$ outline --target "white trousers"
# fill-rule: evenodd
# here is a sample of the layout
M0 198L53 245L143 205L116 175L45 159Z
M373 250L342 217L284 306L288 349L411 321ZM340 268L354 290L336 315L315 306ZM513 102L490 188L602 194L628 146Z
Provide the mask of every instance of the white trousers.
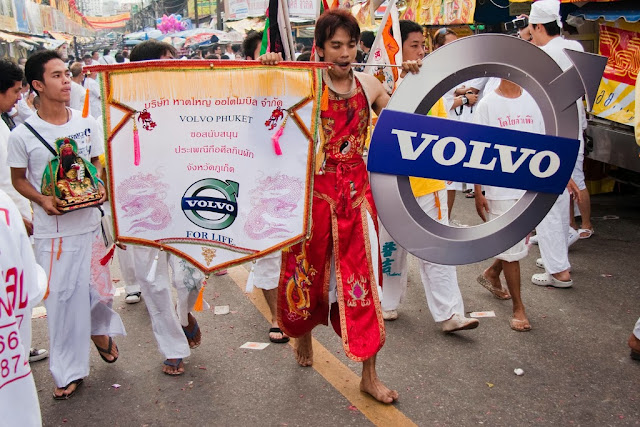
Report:
M569 269L570 265L568 257L568 242L570 222L570 215L569 208L570 198L568 190L565 190L558 198L548 213L536 228L536 232L538 236L538 243L542 259L547 273L554 274L562 272Z
M633 332L636 338L640 339L640 318L639 318L635 325Z
M144 301L150 316L153 332L157 342L160 353L167 359L184 358L190 356L190 349L174 306L171 293L167 256L166 252L153 248L133 245L129 245L126 250L118 252L118 256L122 275L127 284L136 284L138 291L144 294ZM179 306L182 307L189 304L185 300L189 296L179 291ZM155 270L155 277L150 281L149 274L156 256L159 256ZM196 291L193 303L197 296ZM188 321L184 325L188 325Z
M464 306L457 279L456 267L436 264L419 259L420 273L429 309L435 321L440 322L447 320L457 313L464 314ZM382 254L383 276L383 288L382 307L384 311L395 310L406 293L408 268L407 259L407 251L396 243L380 223L380 246ZM448 224L447 193L445 189L417 198L418 203L429 216L441 223ZM436 204L436 194L439 200L439 209Z
M49 295L45 301L50 341L50 369L57 387L63 387L75 380L89 375L89 357L91 349L90 335L126 335L124 326L119 315L111 309L115 290L110 275L108 265L102 266L99 261L107 252L101 234L97 228L94 232L60 238L35 239L35 250L37 262L43 267L49 276Z
M254 287L264 290L269 290L276 289L278 286L281 270L281 265L282 251L277 251L256 260L253 264L246 285L245 292L250 293Z

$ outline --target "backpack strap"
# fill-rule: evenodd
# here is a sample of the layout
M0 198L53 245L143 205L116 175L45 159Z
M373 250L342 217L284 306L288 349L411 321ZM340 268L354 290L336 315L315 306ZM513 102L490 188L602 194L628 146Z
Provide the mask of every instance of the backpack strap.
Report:
M59 155L34 128L29 124L25 122L24 124L43 145L56 157Z

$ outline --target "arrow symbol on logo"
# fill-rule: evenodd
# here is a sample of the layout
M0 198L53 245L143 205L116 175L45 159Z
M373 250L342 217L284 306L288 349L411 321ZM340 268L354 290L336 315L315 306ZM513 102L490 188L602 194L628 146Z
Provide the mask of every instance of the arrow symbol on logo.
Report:
M589 109L593 105L602 76L608 59L604 56L583 52L568 49L564 49L565 53L574 65L561 74L549 84L550 88L548 92L554 99L554 104L563 109L571 105L578 99L585 95Z

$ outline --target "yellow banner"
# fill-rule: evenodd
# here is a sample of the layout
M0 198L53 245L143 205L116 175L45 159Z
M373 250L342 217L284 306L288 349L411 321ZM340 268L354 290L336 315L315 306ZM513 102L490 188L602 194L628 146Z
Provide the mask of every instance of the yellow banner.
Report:
M476 4L476 0L459 0L455 2L447 0L408 0L406 10L401 15L400 19L406 19L415 21L425 25L445 25L470 24L474 22L474 16Z
M627 125L634 125L635 109L635 86L609 79L603 77L593 107L592 112L599 117Z

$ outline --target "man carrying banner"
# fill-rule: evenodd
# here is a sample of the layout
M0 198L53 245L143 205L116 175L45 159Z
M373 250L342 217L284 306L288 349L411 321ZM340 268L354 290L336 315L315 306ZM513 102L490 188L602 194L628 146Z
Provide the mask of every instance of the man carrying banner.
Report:
M420 273L429 309L435 321L441 323L442 330L446 333L477 328L479 320L464 317L464 305L459 288L455 266L447 266L419 260ZM384 320L395 320L398 316L397 308L407 289L408 275L407 251L396 243L382 225L380 231L380 242L384 283L382 305ZM433 219L448 226L447 192L443 181L423 178L410 177L412 189L421 208ZM402 60L421 60L424 56L424 37L421 26L415 22L403 19L399 22L402 44Z
M201 334L197 321L191 313L202 285L204 275L190 264L155 248L129 245L125 251L120 251L118 256L123 276L127 284L128 292L139 295L144 294L146 306L150 316L154 335L158 344L158 348L165 358L162 369L165 374L175 376L184 374L184 359L190 355L190 349L198 346L201 341ZM173 46L156 40L148 40L139 44L132 50L130 58L131 62L161 59L172 59L175 53ZM176 287L178 298L177 307L173 304L170 282ZM169 273L169 265L173 273L172 279Z
M376 354L385 342L385 331L378 296L380 269L377 234L377 216L362 155L372 107L378 114L390 98L377 79L369 75L353 72L351 65L356 56L360 31L357 21L348 11L337 9L325 12L316 22L315 41L318 54L330 66L323 76L324 84L321 100L321 114L322 126L315 178L311 238L284 251L278 299L278 318L281 328L287 335L298 337L295 350L298 363L302 366L310 366L313 362L311 330L318 324L328 324L329 317L335 330L341 336L346 355L354 360L363 362L361 389L382 403L391 403L398 399L398 392L385 387L377 376L375 368ZM262 63L276 65L281 58L280 54L270 53L261 57ZM402 64L407 71L418 72L420 61Z
M93 341L102 359L109 364L118 359L118 350L112 336L126 334L120 316L111 308L115 292L108 267L100 262L107 253L100 230L100 211L92 206L62 214L62 200L53 194L48 196L41 194L43 176L55 160L53 144L62 141L59 158L60 175L58 183L66 184L70 193L85 189L87 180L92 181L85 173L94 170L85 165L82 158L90 159L98 177L102 167L98 159L103 150L103 142L96 121L90 117L83 118L79 111L68 109L65 105L70 99L70 77L66 65L55 51L41 51L31 56L25 65L25 75L32 88L37 91L42 103L38 111L12 132L9 142L9 163L15 188L24 196L33 202L35 251L37 261L49 275L48 293L45 297L50 341L50 367L56 386L53 397L57 399L68 399L89 373L89 337ZM106 192L103 183L99 181L98 188L104 202ZM69 158L67 149L77 149L77 154L72 151ZM81 171L84 178L75 177Z

